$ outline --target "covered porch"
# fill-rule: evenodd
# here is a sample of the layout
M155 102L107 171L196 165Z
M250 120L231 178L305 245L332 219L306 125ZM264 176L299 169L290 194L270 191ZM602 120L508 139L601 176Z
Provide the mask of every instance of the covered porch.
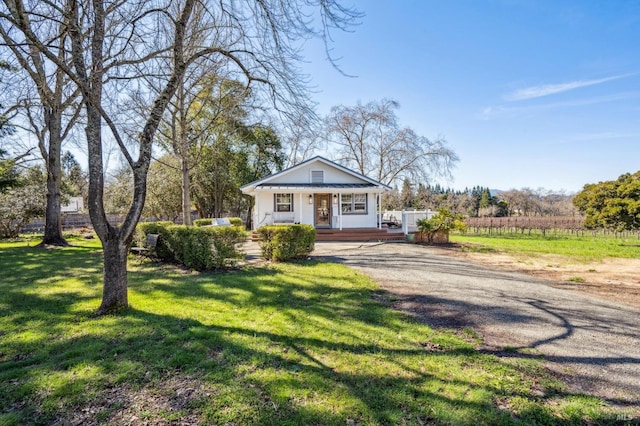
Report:
M242 192L253 197L255 201L252 217L252 226L254 230L264 225L291 224L301 224L310 225L318 229L336 229L340 230L364 228L372 229L381 228L380 201L382 193L392 190L389 186L321 157L315 157L289 168L241 187Z
M380 210L381 198L383 191L366 184L327 184L321 185L305 184L289 185L265 185L259 186L254 190L256 202L253 214L254 229L264 225L295 224L309 224L318 229L381 229L381 214Z

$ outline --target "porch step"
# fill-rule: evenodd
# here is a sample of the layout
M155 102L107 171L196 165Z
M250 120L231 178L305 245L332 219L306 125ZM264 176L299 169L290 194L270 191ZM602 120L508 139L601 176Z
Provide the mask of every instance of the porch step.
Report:
M389 232L385 229L380 230L376 229L343 229L342 231L337 229L316 229L316 241L356 241L360 242L375 241L404 241L406 236L401 232Z
M367 228L357 228L353 229L345 229L341 230L337 229L316 229L316 241L344 241L357 242L380 241L404 241L406 236L401 232L389 232L385 229L380 230ZM254 231L251 236L251 241L259 241L259 235Z

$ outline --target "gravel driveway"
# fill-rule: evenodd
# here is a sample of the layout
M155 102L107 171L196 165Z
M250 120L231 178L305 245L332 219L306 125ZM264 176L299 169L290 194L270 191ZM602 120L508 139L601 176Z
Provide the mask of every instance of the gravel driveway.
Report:
M342 263L362 271L381 284L382 288L393 294L397 300L396 307L435 327L458 328L470 327L483 336L487 350L501 356L533 356L543 354L550 368L563 375L573 390L599 396L617 405L640 407L640 310L553 287L550 282L519 273L497 271L453 257L442 255L438 249L406 243L366 244L354 243L327 243L317 242L314 257Z

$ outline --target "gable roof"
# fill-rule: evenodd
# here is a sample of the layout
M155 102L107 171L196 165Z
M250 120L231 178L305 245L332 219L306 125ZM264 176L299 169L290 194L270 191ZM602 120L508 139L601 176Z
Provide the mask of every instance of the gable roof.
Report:
M362 182L362 184L350 184L355 186L376 188L384 190L391 190L391 187L336 163L321 156L317 156L304 161L284 170L261 179L255 181L241 187L240 190L244 193L251 193L258 187L270 187L275 188L280 187L284 187L315 188L321 187L326 188L330 187L337 188L345 188L350 186L346 184L317 184L307 183L285 184L269 183L274 179L279 178L309 165L316 162L321 162L328 166L339 170L356 178Z

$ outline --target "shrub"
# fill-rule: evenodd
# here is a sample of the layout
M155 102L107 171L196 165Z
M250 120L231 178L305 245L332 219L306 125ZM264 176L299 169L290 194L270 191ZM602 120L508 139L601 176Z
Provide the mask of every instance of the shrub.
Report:
M448 235L451 230L456 230L465 231L466 227L462 215L456 214L447 209L440 209L438 213L430 219L426 219L418 220L416 223L420 232L419 241L430 243L438 242L439 243L444 243L448 242Z
M283 261L306 257L312 252L314 248L316 231L314 227L310 225L280 225L276 226L265 226L261 227L257 230L260 236L260 241L261 255L264 259L278 261Z
M203 218L201 219L197 219L194 221L194 225L200 227L202 227L212 225L213 218ZM238 217L230 217L228 218L232 226L244 226L242 219Z
M248 235L243 226L232 226L230 227L204 228L211 238L212 243L211 247L213 259L213 264L215 268L219 268L227 266L230 260L240 259L244 258L244 254L238 246L241 243L245 242Z
M193 226L199 227L208 226L212 224L212 219L210 218L202 218L198 219L195 219L193 223L195 225Z
M158 234L159 236L155 251L156 255L162 260L168 262L175 262L176 260L171 249L172 243L171 244L172 235L169 229L174 226L173 222L165 221L158 222L147 222L138 224L136 230L134 237L134 245L138 247L143 247L146 242L146 234Z
M156 233L160 235L156 249L156 253L162 260L181 264L191 269L200 270L218 269L229 265L231 261L243 258L243 252L239 249L238 245L246 240L247 235L243 227L236 226L224 227L190 227L157 222L153 224L138 224L138 235L143 237L148 233Z
M241 218L239 217L229 217L230 223L234 226L244 226L244 224Z
M212 269L213 265L211 253L211 244L205 229L201 228L184 226L175 226L171 228L172 240L172 250L177 262L191 269L201 270Z

